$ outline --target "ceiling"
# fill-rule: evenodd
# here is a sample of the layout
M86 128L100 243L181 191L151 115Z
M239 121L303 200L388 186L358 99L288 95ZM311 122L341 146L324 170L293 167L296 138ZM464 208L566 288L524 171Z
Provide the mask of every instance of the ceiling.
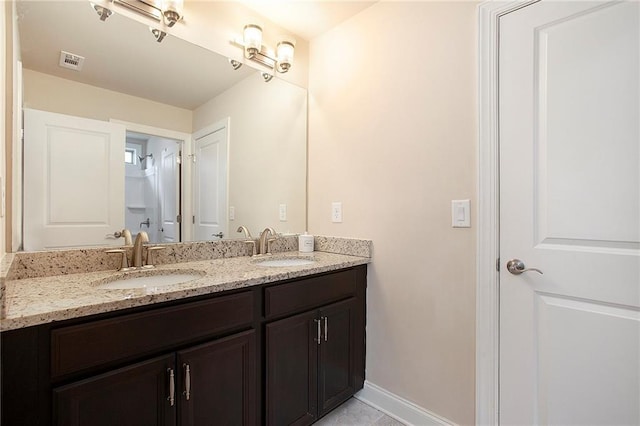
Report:
M21 58L24 68L186 109L193 110L254 72L246 66L234 72L225 57L175 37L167 37L160 43L156 42L147 26L118 14L114 14L105 22L101 22L89 3L84 1L39 1L23 0L18 2L18 22L21 50ZM58 65L61 50L85 57L84 65L81 71L66 69Z
M147 26L115 13L105 22L101 22L87 1L45 1L19 0L17 4L21 51L21 58L24 68L186 109L193 110L255 72L247 66L233 72L227 58L175 37L167 37L160 43L155 42ZM375 3L370 1L239 0L248 7L299 37L309 40L324 32ZM58 64L61 50L87 58L81 72L60 67Z
M292 33L305 39L310 40L325 32L377 2L378 1L345 0L339 1L329 0L239 0L244 4L261 15L278 24Z

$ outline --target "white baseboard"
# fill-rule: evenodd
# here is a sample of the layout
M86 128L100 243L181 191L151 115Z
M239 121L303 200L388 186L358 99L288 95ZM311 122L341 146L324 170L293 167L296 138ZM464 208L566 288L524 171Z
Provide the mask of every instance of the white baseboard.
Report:
M381 411L387 415L407 425L426 426L445 426L456 425L454 423L394 394L368 381L365 381L364 388L355 395L356 398L369 405Z

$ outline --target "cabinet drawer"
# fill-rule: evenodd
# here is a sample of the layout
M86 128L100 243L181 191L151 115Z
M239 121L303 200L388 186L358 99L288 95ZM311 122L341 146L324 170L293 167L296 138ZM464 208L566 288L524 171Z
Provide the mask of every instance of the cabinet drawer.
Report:
M252 291L203 301L138 313L56 329L51 332L51 371L54 378L131 357L151 354L155 351L166 350L187 342L252 324L253 318L254 301Z
M354 269L348 270L317 277L313 277L271 287L265 288L265 318L270 318L314 308L355 295L356 291L356 274Z

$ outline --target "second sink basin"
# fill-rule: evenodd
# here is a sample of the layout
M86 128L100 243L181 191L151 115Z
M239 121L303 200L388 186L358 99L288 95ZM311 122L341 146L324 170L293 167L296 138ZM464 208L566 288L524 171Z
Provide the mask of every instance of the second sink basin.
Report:
M158 287L183 283L198 279L204 276L204 272L189 270L154 270L144 271L129 272L122 276L118 276L111 279L104 280L96 284L94 288L105 289L130 289L152 287Z
M272 259L264 260L256 262L257 266L274 267L284 267L299 266L310 265L315 263L315 261L311 259L301 258L281 258L279 259Z

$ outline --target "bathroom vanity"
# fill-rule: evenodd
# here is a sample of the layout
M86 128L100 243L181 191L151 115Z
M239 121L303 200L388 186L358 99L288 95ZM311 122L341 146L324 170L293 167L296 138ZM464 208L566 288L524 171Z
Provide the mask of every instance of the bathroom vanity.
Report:
M2 425L9 425L234 425L309 425L363 388L365 363L366 283L366 259L320 253L317 258L330 257L334 266L318 268L286 268L284 272L268 267L264 273L245 259L216 260L197 264L246 264L247 270L236 272L246 280L213 281L212 274L205 275L178 297L164 301L158 294L123 299L132 306L86 315L78 307L69 318L5 330L1 333L2 343ZM81 280L84 274L76 274L72 279Z

